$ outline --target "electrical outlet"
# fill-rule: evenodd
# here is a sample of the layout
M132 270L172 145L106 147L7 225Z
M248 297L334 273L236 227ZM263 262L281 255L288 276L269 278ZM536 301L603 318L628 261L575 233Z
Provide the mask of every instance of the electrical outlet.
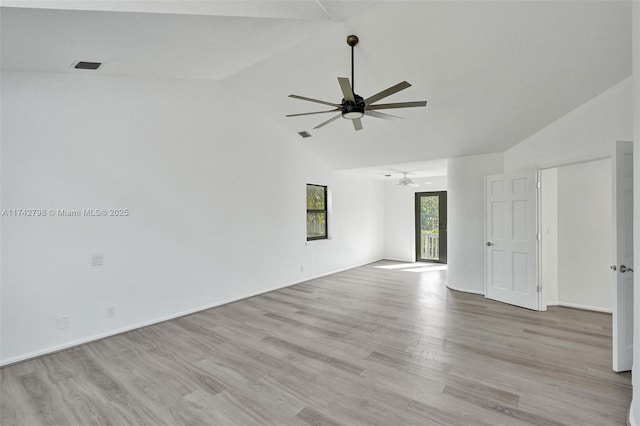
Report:
M106 317L109 318L115 317L115 313L116 309L115 307L108 307L106 310Z
M94 267L96 266L100 266L104 265L104 255L102 254L92 254L90 260L90 266Z
M58 320L56 322L58 330L59 329L64 329L68 328L70 323L69 318L68 316L62 316L56 319Z

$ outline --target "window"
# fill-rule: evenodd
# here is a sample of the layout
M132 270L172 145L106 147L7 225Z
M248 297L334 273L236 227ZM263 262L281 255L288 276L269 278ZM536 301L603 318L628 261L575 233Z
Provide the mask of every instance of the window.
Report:
M307 206L307 241L311 240L328 239L327 226L327 187L325 186L312 184L307 184L306 188Z

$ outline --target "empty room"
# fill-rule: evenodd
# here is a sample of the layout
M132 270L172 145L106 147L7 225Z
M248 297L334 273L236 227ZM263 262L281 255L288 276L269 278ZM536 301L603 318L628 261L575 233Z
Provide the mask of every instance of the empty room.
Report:
M424 1L234 0L126 1L0 0L0 425L348 425L640 425L640 386L633 365L640 362L640 279L634 276L634 259L640 257L640 156L634 154L640 134L640 1Z

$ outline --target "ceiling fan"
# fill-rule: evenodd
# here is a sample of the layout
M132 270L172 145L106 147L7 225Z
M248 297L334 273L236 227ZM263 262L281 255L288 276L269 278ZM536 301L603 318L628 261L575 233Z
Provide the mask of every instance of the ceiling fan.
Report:
M340 103L333 103L292 94L289 97L322 104L331 106L335 108L330 110L286 115L288 117L328 113L331 112L339 112L337 115L325 121L314 127L315 130L328 124L341 117L351 120L356 131L363 129L361 119L365 115L372 117L384 119L399 119L403 118L388 114L380 112L376 110L413 107L425 107L428 101L419 101L379 104L374 103L411 86L408 82L403 81L365 99L355 93L354 84L354 47L358 44L359 40L356 35L349 35L347 38L347 43L351 48L351 84L348 78L342 77L338 77L338 81L342 92L343 98Z
M409 186L416 187L420 185L416 183L411 179L407 177L408 172L402 172L404 176L399 181L397 185L400 186Z

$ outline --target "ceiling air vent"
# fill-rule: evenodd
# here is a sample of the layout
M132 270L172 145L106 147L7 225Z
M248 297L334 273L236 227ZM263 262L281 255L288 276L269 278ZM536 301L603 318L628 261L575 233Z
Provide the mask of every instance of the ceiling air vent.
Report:
M312 136L309 132L305 131L298 132L298 134L303 138L307 138Z
M95 62L90 62L80 61L76 64L75 64L74 68L78 69L95 70L99 68L102 64L103 63Z

